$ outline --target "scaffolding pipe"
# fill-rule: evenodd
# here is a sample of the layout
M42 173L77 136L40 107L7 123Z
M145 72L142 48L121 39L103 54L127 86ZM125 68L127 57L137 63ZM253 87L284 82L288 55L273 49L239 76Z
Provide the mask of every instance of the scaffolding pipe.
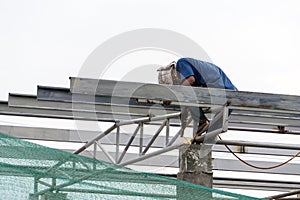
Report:
M180 130L174 135L167 145L167 146L171 146L177 139L179 136L183 136L184 131L186 127L183 127L181 126ZM188 126L192 120L192 118L189 118L186 125Z
M199 139L194 139L198 142L203 142L205 144L215 144L217 138L217 134L218 135L222 132L222 128L220 128L209 132L206 134L200 136Z
M99 147L105 155L111 162L115 164L116 162L113 158L109 153L109 152L106 151L106 150L99 142L95 141L95 144L99 146Z
M279 199L293 195L300 194L300 190L294 190L296 191L289 192L282 194L272 196L268 197L265 198L267 199L274 200Z
M148 144L145 148L143 152L142 153L142 154L146 154L146 153L154 142L161 132L165 126L167 122L167 120L165 120L153 136Z
M182 113L178 112L177 113L173 113L160 116L154 116L144 117L136 119L129 120L118 122L117 121L117 126L127 125L137 123L141 123L153 121L165 120L166 119L179 117L178 116Z
M166 147L169 142L170 128L170 119L167 119L166 122L166 140L165 145Z
M184 143L179 143L181 144L177 144L170 146L166 147L160 150L158 150L152 153L146 154L134 159L124 162L119 165L124 166L136 163L137 162L142 161L149 158L171 151L180 147L184 145Z
M143 137L144 131L144 124L142 123L140 123L140 136L139 140L140 144L139 149L139 155L141 155L143 150L143 139L144 135Z
M139 124L135 130L133 134L129 140L125 148L120 156L118 161L116 162L119 163L120 163L125 155L130 146L134 140L137 134L139 129L140 129L141 125Z
M115 123L114 125L109 128L104 132L101 134L97 136L93 139L88 142L83 146L74 152L74 154L78 154L85 150L86 149L93 144L94 144L95 141L97 141L105 136L115 129L117 127Z
M115 162L117 162L119 156L120 142L120 126L117 127L116 140L116 147L115 158Z

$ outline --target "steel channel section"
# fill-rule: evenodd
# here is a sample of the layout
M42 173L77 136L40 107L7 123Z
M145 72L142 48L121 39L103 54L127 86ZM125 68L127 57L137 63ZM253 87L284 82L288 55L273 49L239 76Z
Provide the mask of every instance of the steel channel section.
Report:
M255 112L244 111L234 110L235 111L231 114L229 122L232 127L229 127L229 129L233 128L234 129L253 126L254 130L258 130L261 124L262 129L265 127L269 129L276 129L276 126L295 127L300 128L298 122L300 118L300 115L295 115L289 116L281 114L271 113L268 114L255 111ZM67 103L63 102L39 101L35 101L34 96L30 96L10 94L10 98L9 105L17 107L28 107L44 109L56 108L57 110L61 106L61 110L67 110L72 109L72 104ZM128 112L128 106L130 106L129 111L133 112L135 108L130 105L98 105L83 103L79 104L79 108L75 102L74 104L74 109L77 107L81 111L90 111L94 112L97 111L101 111L106 113L111 111L114 106L114 112L118 111L123 112ZM149 112L149 104L147 109L146 105L142 108L137 108L136 113L132 113L131 116L137 115L137 113L141 113L145 114ZM170 110L167 108L163 108L168 112ZM124 116L128 116L128 113L124 113ZM152 104L151 110L155 109ZM81 116L80 112L77 115Z
M91 140L100 133L96 131L86 131L80 130L78 133L78 130L57 129L51 128L27 127L4 125L0 125L0 132L16 137L24 139L43 140L53 141L72 142L87 142ZM226 140L221 141L216 141L216 144L224 144L238 146L248 146L248 153L256 153L260 154L260 151L264 154L271 155L278 154L282 153L282 155L290 155L296 152L287 152L287 153L277 151L274 148L281 149L289 149L300 150L300 148L296 145L292 145L284 144L253 142L244 141ZM100 140L102 144L111 145L115 145L114 137L115 138L117 134L113 132ZM164 141L166 140L165 136L158 136L158 138L152 146L156 148L161 148L165 146ZM121 134L120 141L120 145L126 145L128 140L130 139L131 135L127 134ZM257 151L251 150L252 145L254 147L264 147L273 148L271 151L262 151L264 150ZM139 143L135 140L130 144L133 146L139 146ZM143 138L145 142L149 142L148 136L152 136L147 134L147 137ZM222 149L216 146L216 151L223 151ZM79 135L77 134L82 133Z
M101 113L106 116L109 116L104 118L123 116L119 118L128 118L129 115L131 118L143 116L133 112L130 116L128 113L114 113L114 116L110 115L106 110L111 110L111 105L107 106L102 106L97 108L97 105L80 104L85 105L83 110L73 110L71 109L72 105L67 103L60 108L59 103L57 106L57 102L48 102L44 105L42 101L38 101L32 96L20 96L11 94L10 97L9 105L15 107L27 108L28 113L23 113L25 115L30 115L30 108L32 108L32 116L37 116L35 113L36 109L43 109L38 113L47 113L48 117L52 117L50 111L54 109L58 110L56 113L58 119L62 112L60 111L68 111L72 110L71 112L67 112L69 116L73 114L74 118L86 120L87 119L81 118L86 115L90 112L90 117L95 115L95 109L104 111L96 111L101 117ZM255 113L251 113L244 111L247 113L242 113L239 111L234 111L231 115L229 121L230 125L229 129L241 129L246 126L250 131L252 125L254 130L258 130L260 126L262 129L267 128L274 131L279 126L291 127L295 127L300 129L298 121L299 121L300 117L295 117L297 116L290 117L278 115L264 114L256 112ZM22 113L18 114L22 117ZM68 119L73 118L71 117L67 117ZM123 112L124 110L118 110ZM38 115L41 117L44 115ZM94 118L89 120L95 120ZM60 116L63 118L65 116ZM144 113L147 111L143 111ZM48 112L46 111L51 110ZM101 118L98 119L101 120Z
M90 115L94 114L102 115L106 115L110 114L111 118L121 116L126 119L125 117L129 118L129 116L134 118L138 117L147 116L149 111L144 109L139 113L128 113L129 109L128 106L117 106L113 108L111 105L98 105L82 103L74 103L58 102L38 101L35 96L26 96L16 95L10 94L8 103L9 107L29 109L41 109L41 111L46 110L53 111L57 111L59 114L59 111L67 111L68 115L72 114L80 117L87 115L84 113L91 113Z
M78 104L79 107L82 104L89 104L97 106L102 106L107 109L111 109L118 110L126 110L128 113L128 107L130 107L130 112L137 113L147 114L149 111L149 107L152 110L160 110L161 106L158 104L139 103L135 98L122 97L102 96L94 96L82 94L73 94L68 91L70 89L59 89L47 87L38 87L37 100L41 101L50 102L63 102L75 105L74 108ZM171 105L164 108L167 112L176 112L180 111L180 107Z
M211 104L211 99L214 99L215 104L224 105L224 103L228 103L229 108L234 107L242 107L258 109L262 111L265 110L275 110L285 112L289 111L298 114L300 113L300 96L284 95L265 93L261 93L238 91L234 91L211 88L201 88L195 87L191 89L190 87L174 86L151 84L105 80L70 77L70 89L72 93L76 93L96 95L106 95L124 97L128 97L129 93L131 98L139 98L176 101L183 102L192 102L196 100L199 103L206 103Z
M52 119L50 118L59 119L67 119L72 120L74 119L79 120L96 121L111 122L115 122L114 117L118 119L124 119L124 115L113 115L113 116L110 114L104 113L82 112L81 111L80 116L76 115L71 111L66 111L51 109L29 108L25 108L9 107L6 102L0 102L0 115L8 115L15 116L30 117L47 118ZM131 116L131 118L133 117L135 116Z

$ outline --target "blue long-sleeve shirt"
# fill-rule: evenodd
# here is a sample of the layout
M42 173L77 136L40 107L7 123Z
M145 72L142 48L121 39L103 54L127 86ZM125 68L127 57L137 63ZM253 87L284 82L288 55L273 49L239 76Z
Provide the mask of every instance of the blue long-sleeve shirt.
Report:
M190 76L194 76L195 80L195 82L192 86L198 86L216 88L220 88L233 90L237 90L237 88L233 85L231 81L221 69L217 66L211 63L191 58L182 58L177 61L176 68L179 73L180 73L182 81Z

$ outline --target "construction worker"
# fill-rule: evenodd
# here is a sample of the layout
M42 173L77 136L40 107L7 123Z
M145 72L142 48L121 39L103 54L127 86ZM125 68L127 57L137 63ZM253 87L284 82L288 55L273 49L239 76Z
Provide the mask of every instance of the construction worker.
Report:
M164 74L159 75L159 82L166 84L166 81L170 81L167 84L180 85L198 87L219 88L233 90L237 90L237 89L223 71L217 66L211 63L191 58L180 58L177 62L173 62L164 68L160 68L159 70L164 71L165 69L170 71L171 80L167 78L162 76ZM207 131L209 125L209 121L203 112L202 108L197 109L195 108L189 108L192 118L198 125L197 131L194 132L194 136L198 136ZM188 107L182 108L182 122L185 122L187 115L188 111ZM166 102L164 103L168 104L171 102Z

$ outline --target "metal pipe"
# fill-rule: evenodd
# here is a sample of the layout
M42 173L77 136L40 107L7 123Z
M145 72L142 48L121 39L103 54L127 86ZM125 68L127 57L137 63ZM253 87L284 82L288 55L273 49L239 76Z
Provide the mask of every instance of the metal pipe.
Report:
M117 121L117 126L127 125L141 122L147 122L154 121L165 120L165 119L178 117L180 114L180 112L176 112L178 113L173 113L164 115L151 117L152 116L147 117L144 117L136 119L129 120L118 122Z
M165 120L154 135L153 136L146 147L145 147L143 152L142 153L142 154L146 154L146 153L154 142L162 130L165 126L167 122L167 120Z
M166 144L166 147L169 142L170 128L170 119L167 119L166 124L166 141L165 146Z
M101 150L102 150L105 155L112 163L116 163L116 162L113 158L105 149L101 144L96 141L95 140L95 144L97 144Z
M184 131L186 128L187 127L188 127L192 120L192 117L189 117L186 123L182 125L183 129L180 135L180 137L183 137L184 133ZM191 127L192 127L192 126L191 125Z
M94 144L93 157L95 159L96 159L97 145L96 141Z
M150 119L151 121L155 121L162 120L170 118L175 118L179 116L180 116L181 112L176 112L178 113L173 113L160 116L151 117Z
M34 176L34 193L38 192L38 181L39 181L36 176L35 178Z
M105 136L115 129L117 127L115 123L114 125L109 128L101 134L97 136L93 139L88 142L83 146L74 152L72 153L77 154L78 154L85 150L86 149L90 146L96 141L97 141Z
M174 135L167 145L167 146L171 146L182 133L183 131L183 127L181 127L179 131Z
M143 122L148 122L150 121L150 117L144 117L142 118L141 118L129 120L117 122L117 126L120 126L133 124Z
M184 131L185 127L181 127L179 131L175 134L167 145L167 146L171 146L176 140L179 136L183 136ZM192 118L189 118L187 122L187 127L189 125L192 120Z
M296 191L289 192L282 194L272 196L268 197L265 198L267 199L271 199L269 200L274 199L280 199L284 197L286 197L297 194L300 194L300 190L294 190Z
M299 150L300 152L300 145L296 146L284 144L276 143L269 143L255 142L239 141L223 140L219 140L215 142L217 143L215 144L224 145L228 145L245 146L254 147L269 148L280 149Z
M137 162L142 161L149 158L159 155L163 153L165 153L169 151L171 151L180 147L184 145L184 143L179 143L181 144L178 144L166 147L160 150L158 150L154 152L140 156L140 157L127 161L120 164L121 166L125 166L131 164L133 164Z
M117 127L116 138L116 148L115 157L115 161L117 161L119 156L120 142L120 126Z
M143 149L143 140L144 126L142 122L140 124L140 140L139 153L141 156Z
M206 134L200 136L199 139L196 139L197 142L203 142L205 144L215 144L217 137L217 135L221 133L222 132L222 128L220 128L209 132Z
M254 111L270 113L275 113L292 114L300 114L300 112L299 111L287 110L282 110L276 109L278 110L273 109L261 108L249 107L233 106L229 106L228 105L229 109L235 110L250 111Z
M129 140L124 150L120 156L118 161L116 162L119 163L120 163L125 155L130 146L135 138L137 134L139 129L140 129L140 123L135 130L133 134Z

